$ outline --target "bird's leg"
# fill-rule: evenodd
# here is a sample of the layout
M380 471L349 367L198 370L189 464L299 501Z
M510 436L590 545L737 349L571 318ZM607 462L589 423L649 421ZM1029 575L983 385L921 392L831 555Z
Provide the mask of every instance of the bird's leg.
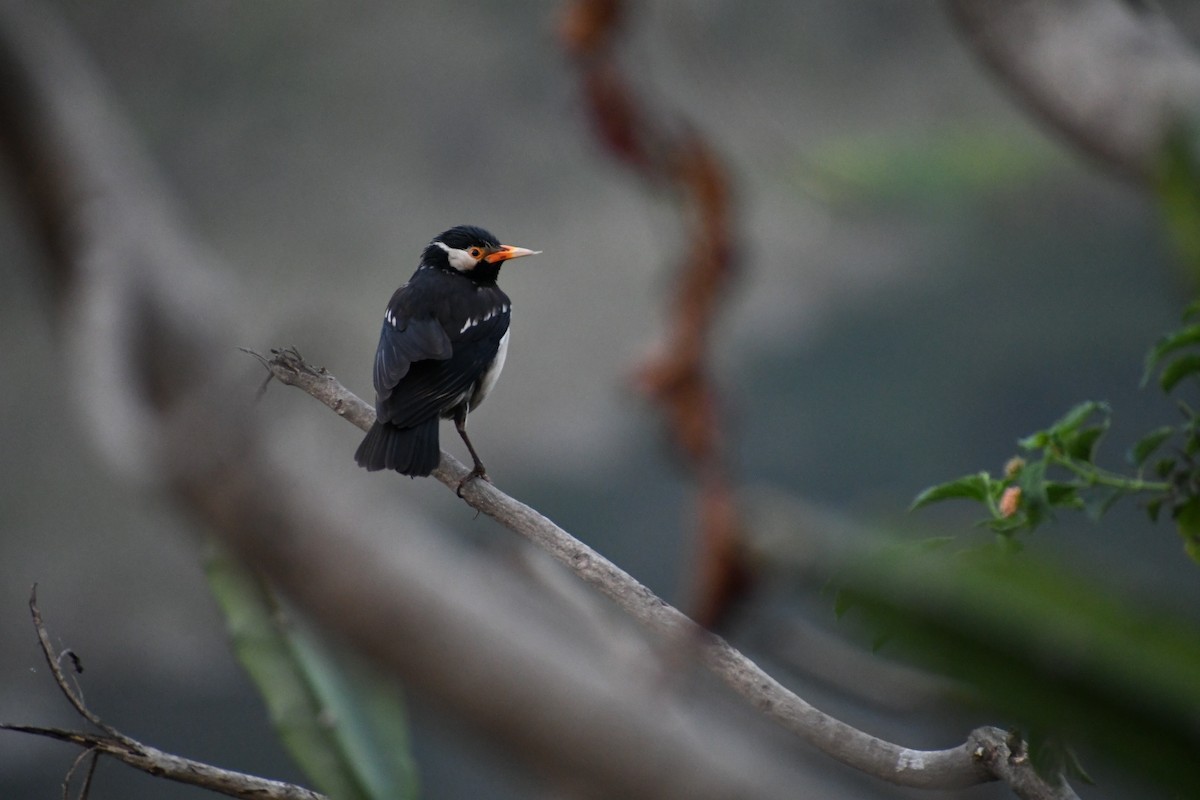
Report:
M465 403L455 411L454 419L456 428L460 436L466 445L472 457L474 464L473 469L459 483L456 493L461 499L463 487L474 478L481 478L490 482L490 479L466 432L467 411Z

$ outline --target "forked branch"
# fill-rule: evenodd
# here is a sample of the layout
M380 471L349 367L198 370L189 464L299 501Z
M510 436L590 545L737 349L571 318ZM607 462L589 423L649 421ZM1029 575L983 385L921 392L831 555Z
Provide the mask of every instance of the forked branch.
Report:
M35 585L31 593L29 607L41 650L57 686L80 716L99 729L102 733L91 733L26 725L0 723L0 729L36 735L71 743L85 749L74 762L64 781L64 798L72 777L86 758L91 758L80 794L85 798L98 755L107 755L148 774L191 785L229 796L249 800L327 800L324 795L296 785L228 770L167 753L134 740L104 722L86 706L62 667L62 659L69 651L55 652L38 608Z

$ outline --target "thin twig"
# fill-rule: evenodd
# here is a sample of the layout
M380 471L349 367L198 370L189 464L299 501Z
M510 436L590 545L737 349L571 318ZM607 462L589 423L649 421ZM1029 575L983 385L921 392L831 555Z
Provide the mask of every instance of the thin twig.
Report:
M88 709L79 695L73 690L62 669L43 622L37 602L37 585L33 584L28 604L42 653L58 687L72 706L84 719L114 738L122 738L121 734L102 720Z
M107 755L148 774L205 789L244 800L329 800L326 796L297 785L232 771L171 754L143 744L123 735L116 737L45 727L0 723L0 729L40 736L73 744L99 754Z
M237 349L242 352L250 355L258 360L264 367L268 371L266 376L256 392L256 400L260 400L266 393L270 383L274 378L268 359L255 351L249 348L239 346Z
M85 759L90 759L79 794L79 800L86 800L90 791L90 786L98 761L99 752L93 748L89 748L80 752L69 769L63 781L63 800L69 800L70 786L76 772Z
M102 731L104 735L35 726L0 723L0 729L46 737L75 744L86 749L73 762L64 779L63 798L68 799L70 783L83 760L90 755L92 760L85 775L79 798L86 800L99 755L108 755L146 773L246 800L328 800L325 796L300 786L224 769L171 754L143 744L111 727L85 706L76 692L72 690L59 664L37 604L36 584L31 591L29 606L40 647L58 687L79 715Z

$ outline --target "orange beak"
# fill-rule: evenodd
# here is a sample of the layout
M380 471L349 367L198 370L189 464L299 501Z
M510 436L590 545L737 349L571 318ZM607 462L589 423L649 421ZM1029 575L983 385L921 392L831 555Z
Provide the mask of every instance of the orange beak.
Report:
M491 253L484 257L484 260L490 263L497 263L512 259L541 253L543 251L537 251L515 246L507 245L501 245L496 251Z

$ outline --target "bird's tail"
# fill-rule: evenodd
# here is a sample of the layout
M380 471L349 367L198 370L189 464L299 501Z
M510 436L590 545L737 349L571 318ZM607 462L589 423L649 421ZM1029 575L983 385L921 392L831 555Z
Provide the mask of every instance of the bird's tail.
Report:
M375 422L354 454L356 463L370 471L389 469L411 476L428 476L440 463L440 452L438 434L438 419L436 416L411 428L399 428L390 424Z

